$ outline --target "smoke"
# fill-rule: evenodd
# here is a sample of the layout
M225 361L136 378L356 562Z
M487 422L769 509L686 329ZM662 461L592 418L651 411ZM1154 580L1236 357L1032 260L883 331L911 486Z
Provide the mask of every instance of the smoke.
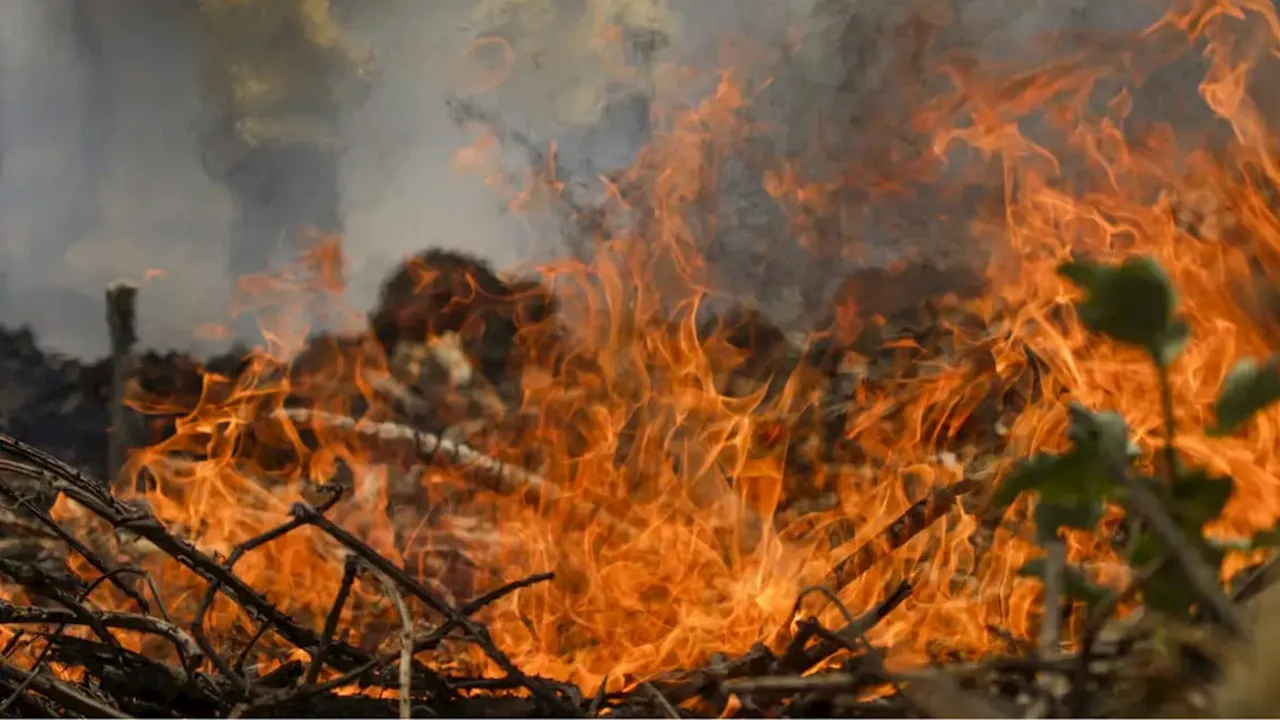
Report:
M0 15L0 323L33 325L44 344L67 353L97 356L106 346L102 289L117 279L141 280L140 328L143 344L206 351L213 346L194 337L196 327L228 319L228 235L233 213L231 199L201 168L196 131L206 117L195 3L140 0L5 0ZM476 34L502 29L481 26L473 0L347 2L341 18L376 54L381 69L370 97L344 117L345 148L341 172L351 306L368 308L385 273L405 255L428 246L466 249L507 268L569 252L544 221L507 212L480 177L461 174L449 166L452 153L475 138L452 117L446 102L481 59L462 60ZM793 151L810 140L805 132L818 112L850 115L868 100L857 91L884 83L884 66L872 51L852 79L838 19L861 18L869 49L890 42L875 35L911 4L885 0L670 0L676 34L661 58L713 70L723 38L736 35L776 49L799 35L804 41L778 73L767 111L790 127L778 139L779 151ZM647 109L643 102L604 102L589 93L609 85L572 45L582 40L569 20L583 0L550 1L561 12L546 26L513 39L535 49L538 62L518 65L504 87L477 97L503 124L541 144L555 139L570 176L588 183L599 172L625 164L645 138ZM1105 0L959 0L948 42L973 44L992 56L1011 55L1044 34L1066 27L1138 28L1160 8ZM756 188L734 190L750 204L767 204ZM593 120L575 116L602 108Z

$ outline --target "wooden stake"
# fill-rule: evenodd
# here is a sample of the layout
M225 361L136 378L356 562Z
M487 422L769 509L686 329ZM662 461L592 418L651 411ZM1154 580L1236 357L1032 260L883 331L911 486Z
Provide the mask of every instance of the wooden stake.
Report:
M108 442L107 470L105 477L110 484L124 465L128 451L132 444L132 415L124 403L126 386L133 371L134 362L133 349L137 341L136 326L136 308L137 286L124 282L118 282L109 286L106 291L107 321L110 339L112 372L109 402L109 413L111 429Z

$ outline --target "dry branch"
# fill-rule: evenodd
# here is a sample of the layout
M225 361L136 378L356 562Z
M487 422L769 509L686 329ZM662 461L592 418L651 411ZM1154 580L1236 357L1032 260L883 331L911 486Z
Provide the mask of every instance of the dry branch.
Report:
M534 506L558 506L568 509L570 521L602 523L611 528L619 540L631 541L639 534L635 529L593 504L569 495L537 474L478 452L467 446L401 424L360 419L310 409L288 408L279 411L280 416L290 422L320 428L334 428L359 435L382 445L409 444L422 460L441 466L453 468L485 489L505 496L522 495L525 501Z
M961 496L982 489L982 483L973 478L965 478L954 484L934 490L930 495L914 504L875 537L856 549L853 553L836 565L832 572L833 584L836 588L844 588L872 567L875 563L888 556L949 512Z
M0 681L16 685L27 684L34 691L61 705L71 711L86 717L121 718L129 718L130 716L113 707L88 696L64 682L40 671L27 672L0 659Z

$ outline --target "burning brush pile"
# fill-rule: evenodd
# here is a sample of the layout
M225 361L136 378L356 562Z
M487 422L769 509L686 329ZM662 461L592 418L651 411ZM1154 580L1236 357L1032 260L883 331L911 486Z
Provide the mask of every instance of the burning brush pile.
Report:
M793 166L769 168L762 182L809 248L833 258L830 217L848 215L848 200L898 196L941 179L955 147L975 152L975 181L1000 189L996 213L977 212L967 232L994 249L984 278L917 260L852 273L807 333L785 332L751 304L716 298L703 240L716 233L715 170L751 144L750 88L730 73L699 103L673 111L600 207L573 215L592 250L526 278L503 277L469 256L432 249L407 260L385 283L379 305L353 334L308 336L301 318L333 312L343 270L338 240L318 240L287 275L249 279L268 343L214 362L129 351L128 292L111 295L119 352L71 381L4 406L6 428L50 450L0 435L0 575L0 714L8 716L1031 716L1240 715L1273 712L1276 593L1268 557L1280 508L1276 436L1280 373L1268 350L1280 325L1268 282L1277 272L1276 153L1248 81L1280 48L1280 22L1269 4L1191 2L1142 35L1030 71L979 67L958 56L946 63L947 90L919 103L896 179L847 191L867 168L809 181ZM1206 49L1202 100L1233 133L1219 148L1187 150L1165 123L1136 121L1136 83L1158 62ZM5 339L7 378L48 375L29 338ZM555 196L552 171L530 179L518 201ZM1028 115L1044 110L1036 135L1058 133L1054 153L1024 130ZM475 168L498 139L490 134L459 158ZM101 433L56 421L57 411L100 423Z

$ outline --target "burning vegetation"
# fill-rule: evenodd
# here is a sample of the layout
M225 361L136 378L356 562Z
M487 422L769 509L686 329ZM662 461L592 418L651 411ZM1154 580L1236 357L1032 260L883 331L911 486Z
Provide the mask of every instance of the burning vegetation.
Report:
M549 204L561 210L581 256L509 276L466 254L428 249L393 271L360 334L308 336L303 317L333 313L344 281L340 238L311 240L290 272L240 282L263 324L265 346L209 362L132 350L126 293L112 293L114 357L94 367L53 370L28 336L0 336L6 364L4 427L49 449L0 435L0 716L544 715L567 716L1233 716L1275 712L1275 526L1280 517L1279 370L1271 352L1278 314L1272 282L1280 271L1280 170L1257 85L1280 51L1280 19L1269 1L1187 0L1142 34L1082 43L1038 66L979 63L957 51L922 69L944 16L911 17L895 37L924 48L891 67L914 76L886 147L808 176L805 164L760 152L751 103L767 89L729 68L696 103L653 109L652 139L597 204L569 198L549 148L529 178L491 177L518 211ZM752 167L789 226L787 238L818 264L859 263L855 215L917 194L950 199L950 186L984 190L967 217L937 218L981 250L983 273L926 257L860 266L837 288L800 287L808 327L771 319L766 294L725 296L709 258L723 222L716 186L727 166ZM1198 97L1229 137L1193 140L1140 105L1142 81L1189 57L1204 65ZM458 153L458 169L487 171L505 131L471 113L480 141ZM102 433L56 422L57 412L92 418ZM128 458L101 470L96 454Z

